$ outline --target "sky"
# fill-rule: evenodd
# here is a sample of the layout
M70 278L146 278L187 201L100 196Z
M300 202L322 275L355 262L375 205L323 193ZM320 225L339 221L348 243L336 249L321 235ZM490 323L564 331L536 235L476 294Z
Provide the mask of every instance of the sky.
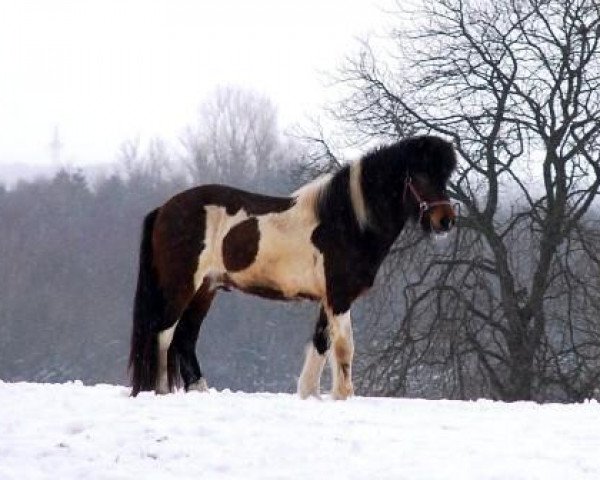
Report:
M143 139L156 136L175 143L187 125L193 124L201 101L219 85L235 85L256 90L270 97L278 107L282 124L293 125L319 114L324 103L336 97L328 74L334 73L347 56L358 50L358 39L382 33L392 20L387 12L395 6L394 0L307 0L291 2L273 0L165 1L132 0L74 1L40 0L36 1L0 0L0 166L16 163L56 164L50 145L57 131L60 141L60 164L79 165L115 162L121 143L139 136Z

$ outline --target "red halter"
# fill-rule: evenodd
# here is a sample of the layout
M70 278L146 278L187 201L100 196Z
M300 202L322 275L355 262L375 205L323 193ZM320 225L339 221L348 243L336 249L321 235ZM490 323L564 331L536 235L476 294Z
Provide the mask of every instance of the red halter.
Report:
M405 183L403 195L403 202L407 201L406 200L406 196L408 191L410 191L419 207L419 222L421 222L424 214L432 208L438 206L445 205L450 206L452 209L453 207L452 203L448 200L444 200L428 201L423 199L412 182L412 178L408 173L405 179Z

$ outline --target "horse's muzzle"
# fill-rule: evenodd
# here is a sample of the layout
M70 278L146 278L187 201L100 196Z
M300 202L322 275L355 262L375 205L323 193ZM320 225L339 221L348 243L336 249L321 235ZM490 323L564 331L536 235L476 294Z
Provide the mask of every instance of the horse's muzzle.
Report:
M456 214L453 206L449 204L438 205L429 211L429 228L435 233L447 233L455 226L456 220Z
M455 224L455 218L450 216L443 216L445 217L441 218L439 222L440 226L440 231L443 232L447 232L451 230Z

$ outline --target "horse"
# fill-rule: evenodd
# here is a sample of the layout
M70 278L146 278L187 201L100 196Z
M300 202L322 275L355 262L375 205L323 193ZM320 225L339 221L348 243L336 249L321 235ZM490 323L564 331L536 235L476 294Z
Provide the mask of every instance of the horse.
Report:
M129 364L133 397L141 391L154 391L158 394L169 393L182 383L186 391L206 391L208 387L196 356L195 348L201 325L217 292L233 289L271 299L288 300L307 299L321 304L312 340L307 347L296 391L301 398L320 395L320 377L328 358L332 369L332 398L345 399L353 394L352 369L354 346L350 312L352 303L372 287L378 270L394 242L409 220L427 233L441 234L453 228L456 216L447 192L447 183L456 166L456 155L452 144L437 136L425 135L406 138L368 152L357 161L345 165L336 172L308 183L287 197L273 197L215 184L195 187L179 193L146 216L143 223L139 260L139 276L135 295Z

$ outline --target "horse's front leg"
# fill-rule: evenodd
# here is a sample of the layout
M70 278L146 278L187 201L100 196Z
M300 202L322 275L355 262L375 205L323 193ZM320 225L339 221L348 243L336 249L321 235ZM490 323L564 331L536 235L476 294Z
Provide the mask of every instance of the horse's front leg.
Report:
M322 305L318 320L315 327L315 331L311 342L306 349L306 354L302 372L298 381L297 391L301 398L305 399L310 396L320 397L320 380L325 363L330 344L328 322L328 318Z
M325 364L328 352L331 346L329 357L332 373L332 395L334 399L345 399L354 393L352 381L352 362L354 351L353 335L349 310L343 314L337 315L333 314L329 308L321 307L320 314L312 341L307 349L304 365L298 383L298 393L303 399L311 396L320 397L320 380L323 368Z
M334 314L328 310L329 331L331 342L331 350L330 360L332 375L332 395L334 399L339 399L343 400L354 394L354 390L352 380L352 364L354 353L354 347L352 327L351 322L350 309L341 314Z

